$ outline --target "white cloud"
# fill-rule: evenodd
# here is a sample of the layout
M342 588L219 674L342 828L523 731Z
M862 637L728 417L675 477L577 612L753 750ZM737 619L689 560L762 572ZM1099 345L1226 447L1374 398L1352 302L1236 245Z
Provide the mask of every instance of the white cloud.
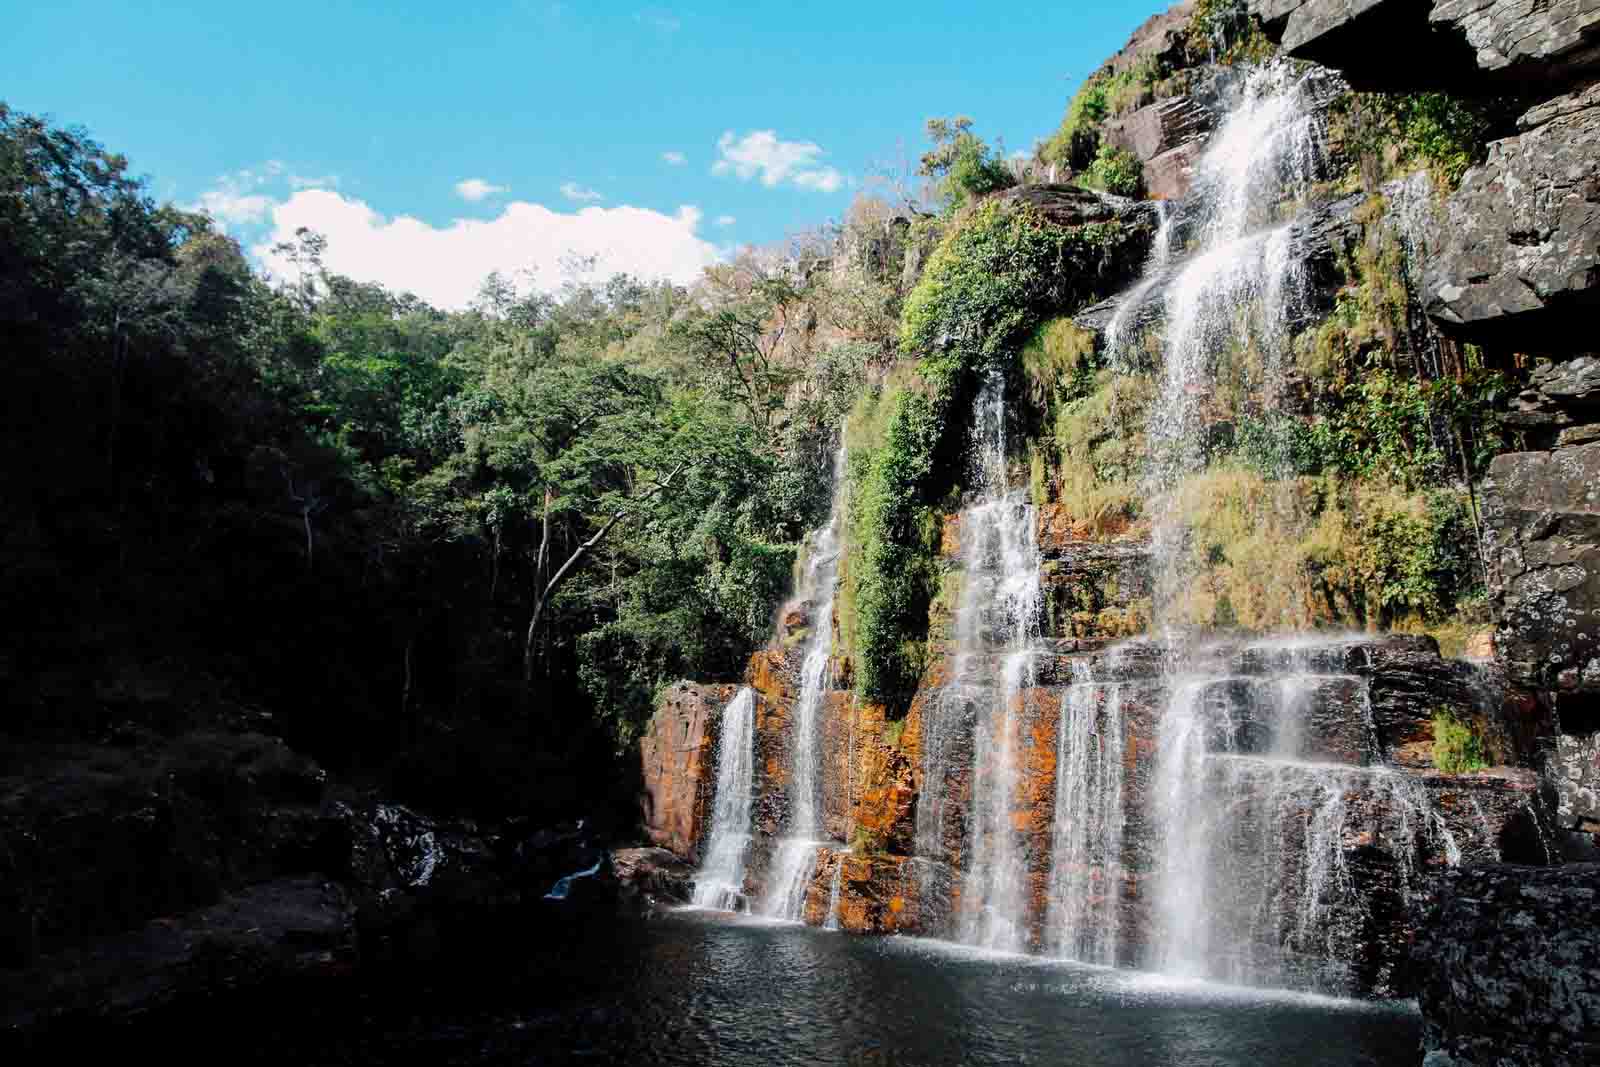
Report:
M685 154L678 151L666 151L661 154L661 159L669 165L678 166L684 165L687 161Z
M339 186L339 176L331 174L322 176L304 176L292 173L287 179L291 188L295 189L318 188L333 188Z
M740 139L731 131L726 131L718 141L719 157L711 172L717 175L734 175L743 181L758 177L764 186L775 187L788 181L802 188L829 193L837 191L845 184L845 176L833 167L819 164L825 150L812 141L781 141L773 130L751 131Z
M276 201L264 194L246 194L235 188L218 188L201 194L198 204L194 206L210 214L214 219L230 225L239 225L266 222Z
M568 181L559 188L562 195L570 200L581 202L593 202L603 200L604 196L595 190L584 187L575 182Z
M454 189L458 196L470 202L476 202L481 201L493 195L508 191L508 187L495 185L481 178L469 178L455 184Z
M538 286L552 289L562 281L562 263L574 255L595 259L594 274L602 277L620 271L687 284L719 258L718 248L695 233L703 216L698 208L686 205L673 215L629 206L589 206L570 212L555 212L535 203L513 201L491 220L458 219L442 227L408 216L385 217L363 202L324 188L300 190L272 209L272 232L251 250L272 275L293 278L293 266L271 251L276 242L291 241L297 228L308 227L328 239L325 265L333 272L415 294L441 308L463 308L471 302L483 278L493 270L513 278L531 270Z
M726 214L717 217L714 224L720 227L727 227L735 224L737 220L735 216Z

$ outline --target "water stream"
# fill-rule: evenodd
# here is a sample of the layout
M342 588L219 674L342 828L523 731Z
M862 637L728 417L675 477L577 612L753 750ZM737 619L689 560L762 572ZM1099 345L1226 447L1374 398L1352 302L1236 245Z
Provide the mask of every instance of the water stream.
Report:
M833 468L833 496L828 523L814 535L804 577L800 585L800 598L810 605L810 630L806 640L799 694L794 707L787 786L788 818L760 912L769 917L793 921L803 920L807 893L816 867L819 849L823 846L819 804L821 785L818 753L822 728L821 710L831 681L833 607L837 580L845 496L845 449L837 450Z

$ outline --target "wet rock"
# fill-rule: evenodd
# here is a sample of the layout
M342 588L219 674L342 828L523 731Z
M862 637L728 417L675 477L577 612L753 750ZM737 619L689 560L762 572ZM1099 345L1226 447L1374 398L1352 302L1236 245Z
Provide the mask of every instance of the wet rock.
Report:
M1511 683L1536 690L1600 694L1600 444L1588 444L1554 451L1500 455L1493 461L1484 491L1485 533L1491 567L1492 594L1500 624L1495 640Z
M615 850L610 857L611 873L624 892L641 896L647 904L657 899L678 904L688 903L692 896L695 869L672 852L661 848L632 848Z
M257 987L274 980L328 977L349 973L358 957L354 906L341 886L320 876L310 875L262 883L228 895L212 906L175 918L156 919L136 931L60 952L23 971L0 971L0 1029L30 1029L55 1018L124 1020L177 1001L222 990Z
M1304 264L1307 300L1300 310L1301 319L1290 323L1296 330L1317 324L1334 303L1336 295L1346 282L1341 263L1364 237L1365 229L1359 213L1368 198L1363 194L1354 194L1334 200L1318 202L1305 210L1295 222L1291 238L1291 256ZM1138 305L1130 309L1129 328L1146 329L1156 325L1164 314L1167 291L1187 266L1188 260L1179 256L1161 273L1139 280L1139 284L1119 292L1109 298L1071 313L1074 324L1102 339L1124 304L1137 297Z
M1489 1067L1495 1065L1569 1067L1600 1062L1600 928L1592 921L1600 896L1600 864L1575 864L1552 868L1488 866L1445 872L1419 925L1414 948L1418 1000L1424 1023L1425 1063L1431 1067Z
M712 752L721 711L738 690L732 685L699 685L681 681L665 690L649 728L640 743L643 783L640 814L650 841L685 859L693 858L707 815L707 797L715 774Z
M1467 340L1512 345L1519 351L1568 353L1588 346L1583 341L1600 299L1600 176L1593 164L1600 155L1600 85L1583 93L1548 104L1523 116L1524 133L1492 144L1485 163L1469 171L1447 202L1443 238L1425 273L1426 311L1442 328Z
M1126 529L1112 540L1103 531L1095 536L1065 515L1058 504L1039 508L1038 541L1044 564L1040 575L1051 632L1059 638L1115 640L1140 634L1148 627L1151 587L1148 537Z

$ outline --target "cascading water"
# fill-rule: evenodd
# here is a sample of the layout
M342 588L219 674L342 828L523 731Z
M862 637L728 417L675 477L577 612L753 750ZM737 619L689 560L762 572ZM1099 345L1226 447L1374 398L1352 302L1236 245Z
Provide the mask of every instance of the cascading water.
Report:
M1158 225L1144 268L1144 277L1126 298L1120 302L1105 332L1104 349L1114 363L1125 364L1133 361L1133 354L1127 351L1131 331L1137 323L1149 295L1162 279L1170 265L1172 257L1172 232L1175 213L1167 201L1155 201Z
M711 831L702 864L696 875L692 902L695 906L720 910L737 910L744 901L745 864L750 843L754 774L754 691L748 687L741 690L722 712L718 741L717 779Z
M1122 685L1094 683L1085 664L1074 662L1072 684L1063 703L1056 755L1057 770L1049 901L1044 940L1052 954L1085 962L1110 965L1117 963L1120 927L1119 902L1123 837L1123 762Z
M1005 388L998 373L985 381L974 408L972 477L980 496L960 518L965 578L956 614L956 685L946 697L975 712L973 727L972 790L967 822L965 875L961 884L957 936L965 943L1003 950L1021 950L1025 941L1025 856L1012 819L1017 789L1019 713L1024 690L1031 686L1040 604L1040 559L1036 539L1034 510L1023 491L1008 489ZM948 745L936 744L929 748L929 781L939 781L937 761Z
M768 917L794 921L803 920L807 892L816 868L818 849L822 847L819 808L820 778L818 753L822 723L820 712L831 679L829 669L832 653L832 620L843 522L846 454L842 447L835 454L833 473L833 499L828 523L815 535L799 595L811 604L811 627L802 664L800 692L795 706L789 772L787 833L779 845L761 912Z
M1293 224L1279 222L1278 211L1303 197L1320 173L1322 120L1316 106L1321 76L1300 74L1284 63L1259 70L1247 79L1240 103L1216 133L1197 165L1194 188L1173 225L1178 240L1197 250L1172 273L1165 295L1162 378L1149 423L1149 461L1145 484L1155 504L1153 542L1156 607L1159 616L1171 608L1187 577L1181 558L1186 536L1174 496L1180 481L1205 466L1205 412L1219 361L1254 344L1264 356L1263 396L1270 400L1280 392L1292 313L1304 294L1304 270L1293 250Z

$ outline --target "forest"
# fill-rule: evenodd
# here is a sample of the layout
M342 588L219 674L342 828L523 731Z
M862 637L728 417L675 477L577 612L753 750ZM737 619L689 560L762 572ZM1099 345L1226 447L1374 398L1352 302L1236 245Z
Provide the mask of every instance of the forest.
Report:
M567 810L647 722L656 688L675 677L735 678L770 628L804 533L826 508L832 439L862 380L889 348L896 314L893 289L835 277L826 268L843 226L802 235L788 249L748 251L686 287L622 276L592 281L582 260L554 293L491 274L470 309L454 312L325 270L321 235L303 231L289 253L299 277L268 280L210 217L155 201L128 161L79 131L3 108L0 126L0 320L6 323L4 448L3 596L16 627L0 646L0 675L17 731L32 737L99 737L123 728L169 733L266 714L289 742L349 775L374 775L445 807ZM864 199L851 218L859 231L891 232L885 204Z

